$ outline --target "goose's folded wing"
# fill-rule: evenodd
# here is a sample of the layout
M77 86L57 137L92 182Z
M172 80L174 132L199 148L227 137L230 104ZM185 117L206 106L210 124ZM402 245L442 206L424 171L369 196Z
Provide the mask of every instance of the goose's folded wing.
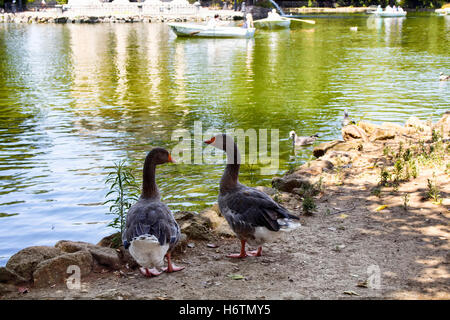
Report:
M258 190L251 188L247 188L229 196L227 203L228 208L234 213L232 218L235 223L243 223L252 225L254 227L263 226L273 231L277 231L281 228L277 221L279 218L291 218L298 219L298 218L290 214L285 208L281 206L266 194Z
M125 247L135 238L144 235L151 235L156 237L161 245L169 244L174 245L178 241L180 233L178 224L174 220L170 211L166 206L154 206L145 208L139 207L135 209L131 208L127 216L126 228L123 235L123 240Z

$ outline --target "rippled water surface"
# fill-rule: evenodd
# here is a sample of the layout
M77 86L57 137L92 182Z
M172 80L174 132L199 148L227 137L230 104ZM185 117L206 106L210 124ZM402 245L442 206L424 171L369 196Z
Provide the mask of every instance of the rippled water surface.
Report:
M112 231L106 225L112 217L104 214L109 210L103 203L107 188L104 181L115 160L127 160L140 180L142 164L147 152L156 145L172 149L178 143L170 138L175 129L194 130L194 123L200 120L204 131L212 128L223 130L235 128L279 130L280 166L272 175L261 175L257 165L247 165L242 168L241 181L250 185L270 185L271 178L310 158L312 147L299 150L293 157L287 135L292 128L304 136L319 132L319 142L340 137L340 120L345 107L355 119L402 122L411 115L435 120L450 106L450 84L437 81L439 72L450 72L450 18L427 15L410 15L405 19L368 19L362 16L318 19L315 26L295 24L292 30L270 32L258 31L254 39L176 39L165 24L31 25L0 24L0 265L4 264L10 255L24 247L32 245L52 245L61 238L95 242ZM175 210L198 210L215 202L223 165L180 165L159 166L157 180L164 199ZM352 26L358 26L358 32L349 31Z

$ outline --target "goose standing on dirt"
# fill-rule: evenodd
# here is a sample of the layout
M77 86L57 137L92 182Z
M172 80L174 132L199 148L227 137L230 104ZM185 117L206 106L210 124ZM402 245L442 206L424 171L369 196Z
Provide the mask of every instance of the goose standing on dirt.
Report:
M241 242L241 250L239 254L231 254L227 257L236 258L243 258L249 256L261 256L263 243L267 242L279 235L281 230L289 231L299 227L300 223L294 223L291 219L299 219L277 203L268 195L258 190L241 184L238 180L240 164L240 153L232 137L225 134L219 134L204 142L227 153L227 165L220 181L220 189L218 199L219 208L226 220ZM245 246L246 242L259 247L256 251L246 251Z
M297 146L303 146L313 144L319 136L320 135L316 134L311 136L297 136L297 135L294 130L289 133L289 138L292 139L293 142L292 143L294 147Z
M166 272L173 272L182 270L185 267L178 267L172 264L170 253L180 238L180 229L169 208L160 199L160 195L155 180L155 176L156 166L173 161L168 151L162 148L154 148L147 155L144 163L143 174L143 184L141 196L138 201L128 211L126 222L126 227L123 233L122 239L125 247L140 266L140 272L147 277L156 276L162 273L158 269L161 269L164 263L164 257L167 257L168 267L163 269Z
M450 75L446 75L442 73L444 72L440 72L440 75L439 80L442 81L449 81L450 79Z
M349 118L348 111L346 108L344 111L344 117L341 124L342 126L343 127L344 127L351 124L357 124L354 121Z

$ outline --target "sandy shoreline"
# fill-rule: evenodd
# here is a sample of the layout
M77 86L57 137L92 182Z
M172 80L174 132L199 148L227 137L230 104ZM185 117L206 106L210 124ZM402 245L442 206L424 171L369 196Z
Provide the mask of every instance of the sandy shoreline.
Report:
M226 258L225 254L237 251L239 246L217 209L211 208L197 215L185 213L177 218L183 233L187 235L174 256L175 264L187 266L183 271L154 278L145 278L135 269L123 250L110 248L107 238L97 245L61 241L54 247L40 248L41 264L32 266L27 270L21 268L30 261L30 256L16 254L16 263L8 263L6 268L0 268L0 299L284 299L450 299L450 227L450 180L449 151L450 111L436 123L432 124L413 117L403 126L386 123L380 126L365 122L344 127L342 131L344 140L325 143L315 147L313 152L318 158L303 165L281 177L274 177L273 188L262 189L300 218L302 227L265 246L262 257L250 257L240 260ZM66 275L61 278L50 274L66 267L68 258L86 266L79 289L68 289L64 282ZM309 191L316 206L311 215L304 211L303 205ZM430 199L430 184L437 190Z

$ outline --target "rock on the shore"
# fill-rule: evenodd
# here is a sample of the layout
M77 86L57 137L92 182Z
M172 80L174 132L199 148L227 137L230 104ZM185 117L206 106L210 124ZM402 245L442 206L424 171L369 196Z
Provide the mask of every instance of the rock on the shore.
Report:
M101 239L96 245L98 246L105 247L116 248L120 247L122 241L120 232L115 232L117 233L114 233ZM120 242L118 247L116 242L119 242L117 240L121 241Z
M299 169L295 171L296 174L302 176L315 176L321 174L322 172L332 170L334 166L332 162L328 160L325 160L321 158L322 159L313 160L306 163L299 167Z
M441 119L436 122L433 127L435 130L444 131L440 133L442 133L444 138L448 138L450 135L450 110L449 110L443 115Z
M34 284L37 287L44 287L63 282L71 275L68 272L69 266L76 266L80 268L80 276L82 277L87 275L91 272L93 264L93 259L91 254L87 251L84 250L72 253L68 253L43 261L37 265L36 269L33 274Z
M0 267L0 283L14 284L18 284L26 282L27 280L19 275L13 271L5 267Z
M211 224L212 231L219 236L228 237L234 237L235 235L229 226L227 222L221 213L218 204L214 204L213 206L201 212L199 215L209 220ZM266 188L269 189L271 188Z
M342 135L344 140L347 141L355 139L361 139L365 141L369 141L366 132L365 134L365 130L355 125L349 125L342 128Z
M406 127L411 127L421 132L431 133L431 127L427 125L427 123L414 116L412 116L406 121L405 126Z
M64 252L71 253L82 251L88 251L92 256L97 263L115 270L120 269L121 263L119 253L116 249L105 247L100 246L89 243L77 241L73 241L61 240L54 246Z
M360 150L364 149L363 141L359 140L351 141L347 141L333 140L335 141L322 143L314 148L313 151L313 155L318 158L322 157L324 155L331 150L336 151L343 151Z
M0 283L0 295L3 294L5 294L15 292L17 291L17 289L15 285L3 283Z
M175 214L175 217L182 233L186 234L189 239L200 240L211 240L212 238L211 230L212 226L212 222L208 219L198 214L192 212L184 211L180 211Z
M332 140L334 141L320 143L318 146L314 147L313 151L313 155L317 158L321 157L322 156L330 149L334 147L339 144L344 143L344 141L338 140Z
M17 274L25 279L25 280L30 281L33 279L33 273L37 265L42 261L56 257L62 254L62 252L60 249L48 246L33 246L21 250L12 256L6 264L6 268L13 271Z
M371 138L371 141L382 140L394 139L397 134L395 131L396 130L385 128L377 128L373 133L370 138Z
M308 179L303 178L301 177L297 174L292 174L282 177L276 177L272 179L272 184L274 188L284 192L292 192L293 190L294 189L299 188L308 189L312 186Z

